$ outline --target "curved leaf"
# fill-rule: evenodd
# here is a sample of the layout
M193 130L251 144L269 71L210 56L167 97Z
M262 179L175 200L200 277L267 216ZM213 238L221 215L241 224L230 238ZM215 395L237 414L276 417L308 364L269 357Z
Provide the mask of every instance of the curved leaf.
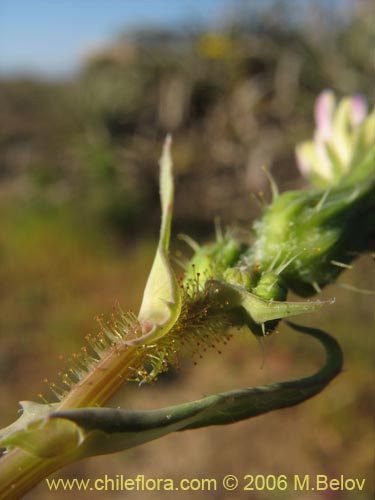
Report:
M321 330L290 324L295 330L312 336L322 343L326 351L326 362L322 369L313 375L305 378L246 389L229 391L191 402L156 410L142 411L131 411L107 408L91 408L52 412L49 419L67 419L79 426L85 436L82 447L82 456L104 454L127 449L161 437L171 432L213 425L229 424L278 409L296 405L312 397L321 391L342 369L342 353L339 345L335 339Z

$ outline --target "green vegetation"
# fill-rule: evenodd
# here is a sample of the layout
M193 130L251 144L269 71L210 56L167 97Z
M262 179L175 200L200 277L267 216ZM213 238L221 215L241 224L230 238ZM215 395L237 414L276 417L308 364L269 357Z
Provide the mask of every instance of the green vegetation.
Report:
M75 81L58 85L27 82L1 82L5 105L1 143L0 295L2 356L0 394L4 403L2 417L4 426L14 417L16 399L33 399L40 391L51 401L49 389L43 390L40 379L56 380L56 357L79 349L86 333L97 329L91 318L99 311L108 311L116 300L136 311L153 253L150 237L158 220L156 159L164 131L173 131L177 192L174 228L198 237L212 228L213 215L220 215L224 222L238 219L247 232L255 211L246 199L249 193L266 190L266 175L256 173L262 164L272 164L277 184L284 188L299 185L291 168L294 144L310 135L313 100L323 87L332 87L340 93L361 92L374 99L367 59L373 35L364 10L360 10L346 23L329 30L320 25L319 43L313 35L313 26L289 25L287 31L274 12L266 19L230 26L217 33L161 36L149 32L130 39L119 39L113 47L91 59ZM146 322L141 333L161 347L152 353L145 372L140 369L133 378L141 382L151 380L170 366L162 340L165 324L175 336L179 316L187 328L192 314L215 314L215 326L247 323L259 337L276 327L276 315L263 330L252 309L255 297L285 302L289 288L302 295L310 295L332 282L343 269L331 261L348 266L354 255L345 260L347 248L352 252L373 251L373 185L353 175L351 181L331 191L316 191L281 194L256 223L254 240L244 239L244 229L233 228L211 245L196 246L185 283L197 288L182 296L181 312L173 282L165 298L177 307L173 313L155 317L153 304L141 305L145 321L151 315L157 327L154 331ZM359 295L330 288L321 298L337 297L337 305L311 317L311 323L333 333L342 345L350 375L349 383L338 380L334 388L299 410L305 428L317 427L327 439L305 435L295 448L308 444L316 459L305 454L301 462L312 472L336 460L339 472L370 477L371 463L368 435L371 421L369 374L372 359L367 337L373 323L371 295ZM228 346L228 371L222 358L208 356L197 368L195 391L185 387L189 375L179 374L171 386L173 402L180 403L202 395L202 380L214 378L214 392L240 386L249 375L264 386L265 380L247 364L261 359L258 351L244 360L242 353L250 338L240 335L239 347ZM269 380L289 379L291 369L299 379L310 361L297 339L284 337L267 340ZM309 220L305 230L326 226L325 236L319 230L310 246L321 249L291 260L296 248L288 248L290 238L274 232L292 217L298 226ZM127 388L118 397L119 406L136 408L141 398L156 398L153 407L171 405L163 397L163 381L173 380L166 373L155 387ZM373 288L370 257L364 258L341 278L359 288ZM207 301L222 279L230 285L222 289L229 303L235 291L234 312L218 318L214 307L207 312ZM194 426L214 424L223 401L207 401L214 410ZM241 401L227 410L229 419L243 418ZM90 417L78 412L70 418L90 430ZM279 469L284 461L272 465L259 455L266 473ZM297 248L307 239L294 227L291 232ZM238 462L250 460L246 450L238 446ZM196 361L201 351L187 346L189 355ZM228 337L213 336L215 347ZM284 364L279 374L271 361ZM58 361L62 372L71 362ZM198 267L204 279L194 282ZM274 424L276 440L278 419L265 421ZM338 360L329 378L339 372ZM360 425L353 436L353 418ZM360 239L349 236L354 226ZM365 178L372 176L372 159ZM291 452L291 463L301 460ZM61 431L71 437L69 426ZM210 383L203 392L213 393ZM203 328L199 316L195 328ZM180 261L182 246L176 248ZM215 278L207 287L206 278Z

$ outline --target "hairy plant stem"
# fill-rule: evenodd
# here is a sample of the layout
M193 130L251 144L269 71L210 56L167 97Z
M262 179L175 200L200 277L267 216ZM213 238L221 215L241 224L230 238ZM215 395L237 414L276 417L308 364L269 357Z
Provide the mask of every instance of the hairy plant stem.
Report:
M124 383L129 376L129 370L133 366L138 366L139 346L130 346L117 343L90 370L72 389L54 410L62 410L87 407L100 406L106 403ZM40 458L20 448L16 447L0 459L0 500L13 500L18 499L52 473L76 460L80 457L76 452L51 458ZM44 439L48 440L47 434Z

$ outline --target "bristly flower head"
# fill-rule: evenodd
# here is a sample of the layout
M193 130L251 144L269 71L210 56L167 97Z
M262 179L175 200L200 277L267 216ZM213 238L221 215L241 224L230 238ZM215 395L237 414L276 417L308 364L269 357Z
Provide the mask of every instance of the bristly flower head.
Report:
M333 91L325 90L318 97L315 104L315 117L316 127L313 140L305 141L296 146L296 157L298 166L302 174L310 179L310 181L318 187L328 187L338 183L364 160L366 154L375 140L375 109L369 115L366 99L359 94L343 98L337 103Z

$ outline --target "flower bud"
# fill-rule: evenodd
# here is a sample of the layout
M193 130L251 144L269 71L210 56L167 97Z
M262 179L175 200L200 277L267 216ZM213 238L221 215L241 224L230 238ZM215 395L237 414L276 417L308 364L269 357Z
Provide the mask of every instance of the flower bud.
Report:
M255 265L264 273L274 272L285 280L286 286L301 296L310 296L334 280L338 275L354 258L360 252L371 250L371 244L375 223L375 185L374 178L356 185L338 186L328 191L313 190L308 192L300 191L287 192L281 195L265 210L263 215L254 225L255 236L254 243L243 256L241 263L251 270Z
M195 281L201 277L201 286L203 287L205 280L212 278L219 278L229 268L235 265L244 249L243 245L229 234L219 238L217 241L200 246L197 243L195 253L191 259L188 266L185 277L186 282L193 280Z

